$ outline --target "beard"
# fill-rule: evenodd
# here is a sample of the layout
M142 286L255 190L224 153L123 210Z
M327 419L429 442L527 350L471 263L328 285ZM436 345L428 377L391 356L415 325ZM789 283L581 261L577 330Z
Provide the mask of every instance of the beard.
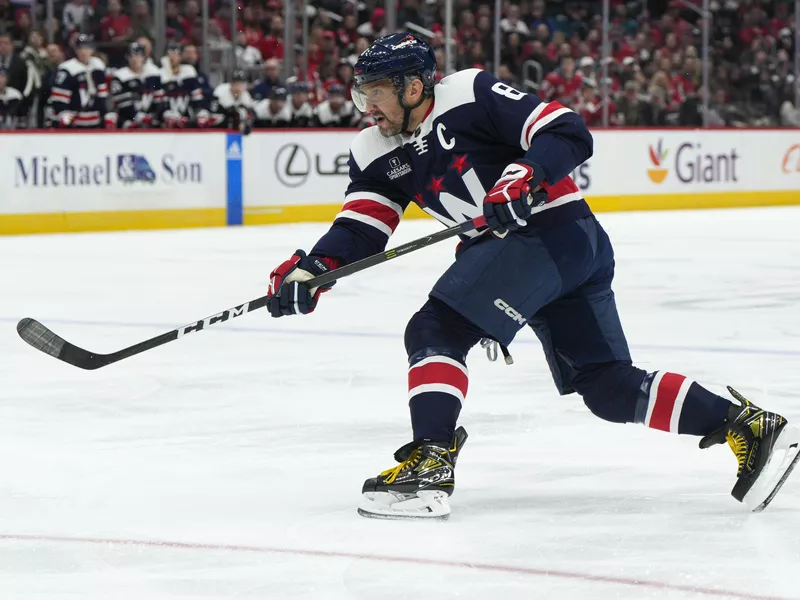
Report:
M383 137L393 137L402 133L402 117L395 121L388 118L384 113L378 116L381 116L383 120L378 126L379 131Z

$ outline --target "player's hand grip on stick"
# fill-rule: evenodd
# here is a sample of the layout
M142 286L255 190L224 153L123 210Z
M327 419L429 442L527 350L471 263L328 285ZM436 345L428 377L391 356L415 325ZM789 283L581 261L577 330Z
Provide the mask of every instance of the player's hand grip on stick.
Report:
M32 347L69 364L87 370L97 369L176 340L190 333L198 332L217 324L267 306L270 294L245 303L110 354L101 354L93 353L68 342L34 319L25 317L18 322L17 331L21 338ZM309 289L329 287L337 280L398 257L445 240L487 226L484 217L479 217L424 237L408 242L397 247L335 269L330 270L305 282Z
M525 226L527 219L531 216L533 208L547 201L547 194L543 192L537 193L538 188L544 179L544 175L542 167L531 161L521 159L507 166L500 178L486 196L484 200L483 211L489 228L499 237L504 237L508 232Z
M298 249L291 258L280 265L271 272L267 305L270 314L275 318L297 314L308 314L314 311L321 294L332 288L335 282L321 286L311 287L307 284L315 277L324 274L338 266L338 261L327 257L307 256L305 252Z

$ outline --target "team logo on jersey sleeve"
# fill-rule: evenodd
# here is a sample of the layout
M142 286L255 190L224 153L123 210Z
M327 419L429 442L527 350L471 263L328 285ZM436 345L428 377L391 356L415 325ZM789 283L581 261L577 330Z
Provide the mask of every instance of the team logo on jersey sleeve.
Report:
M387 172L387 176L392 180L411 173L411 168L410 164L406 163L401 163L400 158L396 157L392 157L389 161L390 170Z

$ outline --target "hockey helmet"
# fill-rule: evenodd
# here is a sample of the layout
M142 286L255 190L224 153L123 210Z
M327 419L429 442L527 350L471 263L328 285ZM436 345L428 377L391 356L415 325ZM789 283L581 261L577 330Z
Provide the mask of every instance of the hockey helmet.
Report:
M246 73L243 69L235 69L232 74L231 78L231 82L248 82L248 77Z
M286 100L288 96L288 90L284 87L279 86L274 88L270 91L269 98L271 100Z
M174 41L170 41L169 43L168 41L166 48L166 52L178 52L178 53L182 52L182 45L180 42Z
M90 34L79 34L75 40L74 45L75 48L88 47L94 48L94 38Z
M328 92L329 96L346 96L346 91L345 86L337 83L329 86Z
M289 84L289 91L291 94L304 93L310 93L310 87L308 83L304 81L295 81Z
M138 42L132 42L129 46L127 52L128 56L132 56L137 55L146 56L146 49L144 45Z
M353 96L359 110L365 111L367 98L361 90L364 85L387 79L391 81L401 97L404 90L406 76L415 75L421 80L426 91L430 95L435 84L436 64L435 54L431 46L413 34L407 33L398 33L385 36L376 40L372 45L359 56L354 68L354 75L356 86Z

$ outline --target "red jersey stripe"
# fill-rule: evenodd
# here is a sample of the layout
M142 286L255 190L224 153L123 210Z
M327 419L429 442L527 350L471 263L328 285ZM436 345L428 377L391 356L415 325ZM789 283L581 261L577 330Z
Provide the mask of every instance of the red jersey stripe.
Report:
M390 207L368 199L360 199L350 201L344 204L342 211L351 211L371 217L378 220L386 225L393 231L396 229L400 222L400 218L395 210Z

